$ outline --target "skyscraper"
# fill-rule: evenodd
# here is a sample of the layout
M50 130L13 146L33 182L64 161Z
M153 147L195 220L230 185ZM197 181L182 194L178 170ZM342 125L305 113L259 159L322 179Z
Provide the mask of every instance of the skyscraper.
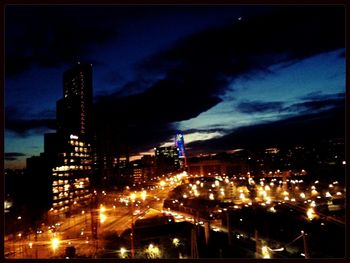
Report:
M51 145L45 145L45 149L54 161L52 169L52 183L53 201L52 210L54 214L70 214L89 204L91 195L91 188L90 184L92 175L92 149L91 145L92 139L92 68L90 64L81 64L79 63L63 73L63 98L57 101L57 135L46 135L47 142Z
M64 97L57 102L57 119L58 133L65 135L73 134L81 138L91 140L92 132L91 130L92 126L92 96L93 98L92 89L92 66L89 64L81 64L79 63L70 69L64 72L63 77L63 95Z

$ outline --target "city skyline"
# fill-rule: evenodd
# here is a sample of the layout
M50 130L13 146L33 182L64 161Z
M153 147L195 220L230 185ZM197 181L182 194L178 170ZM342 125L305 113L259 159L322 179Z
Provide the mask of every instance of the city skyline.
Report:
M129 147L133 156L169 142L174 143L175 130L183 130L187 151L216 151L234 149L249 141L265 128L269 131L278 130L287 133L279 139L283 141L291 135L301 141L311 137L318 128L318 139L344 135L345 87L345 59L344 8L340 6L323 7L318 6L116 6L11 6L6 7L5 48L5 168L23 168L25 159L43 151L43 134L55 130L55 102L61 98L63 72L77 61L93 63L93 81L95 117L102 124L110 121L112 132L123 122L130 138ZM306 135L297 134L300 127L307 127ZM265 131L264 136L276 139L274 134ZM239 135L248 130L251 138ZM66 18L63 22L59 16L64 12ZM21 28L23 21L27 21L25 28Z

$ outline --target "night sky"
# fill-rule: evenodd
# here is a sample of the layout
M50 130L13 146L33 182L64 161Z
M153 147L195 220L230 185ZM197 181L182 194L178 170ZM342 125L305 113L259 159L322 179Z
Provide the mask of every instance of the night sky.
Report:
M155 146L173 144L176 130L183 130L189 153L210 152L233 149L254 144L269 146L279 143L291 142L296 143L310 140L344 136L345 78L345 8L341 6L246 6L240 5L180 6L117 6L31 6L9 5L5 11L5 168L20 168L25 166L25 158L43 153L43 133L55 131L55 102L63 96L62 73L78 61L93 64L93 82L96 126L108 125L112 132L117 132L122 124L128 135L128 144L133 155L147 152Z

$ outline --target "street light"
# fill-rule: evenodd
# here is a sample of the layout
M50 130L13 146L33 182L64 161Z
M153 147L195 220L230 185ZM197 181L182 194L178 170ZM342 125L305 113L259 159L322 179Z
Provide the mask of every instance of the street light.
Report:
M270 253L267 246L263 246L262 249L262 257L265 258L270 258L270 256L271 258Z
M51 245L55 256L56 249L59 247L59 242L60 242L58 238L56 237L52 239L51 240Z
M314 219L316 217L314 209L312 207L308 209L307 212L307 216L310 221Z
M149 244L148 248L146 250L147 255L148 253L148 257L153 259L154 258L159 258L160 256L160 249L156 246L152 245L154 244Z
M141 194L141 197L143 201L145 201L147 194L146 190L145 192L144 190Z
M180 240L178 238L174 238L172 242L175 247L178 247L180 243Z
M106 210L105 208L101 203L100 208L100 212L99 216L100 218L100 223L104 223L106 221L107 217L104 213Z
M120 256L121 258L125 258L126 256L126 254L127 250L123 247L121 247L120 250Z
M106 221L107 217L106 215L101 213L100 216L100 222L103 223Z

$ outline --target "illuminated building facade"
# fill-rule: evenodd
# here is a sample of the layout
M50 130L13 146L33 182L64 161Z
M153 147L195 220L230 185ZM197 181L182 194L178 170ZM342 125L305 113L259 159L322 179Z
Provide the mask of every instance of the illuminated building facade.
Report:
M63 98L57 101L57 108L56 112L57 124L57 134L46 135L45 140L45 150L52 161L52 206L51 210L55 214L67 214L74 213L79 207L83 207L89 204L91 195L91 187L93 158L92 149L92 82L92 65L78 63L63 73Z
M141 167L138 165L134 166L136 165L134 163L133 172L133 182L136 186L137 183L139 185L143 183L143 171L142 167Z
M64 151L59 154L59 161L57 166L53 168L53 180L52 184L53 194L53 209L54 213L62 213L73 212L80 207L83 207L89 204L91 195L90 190L90 183L92 168L91 145L79 139L79 136L71 135L67 141Z

